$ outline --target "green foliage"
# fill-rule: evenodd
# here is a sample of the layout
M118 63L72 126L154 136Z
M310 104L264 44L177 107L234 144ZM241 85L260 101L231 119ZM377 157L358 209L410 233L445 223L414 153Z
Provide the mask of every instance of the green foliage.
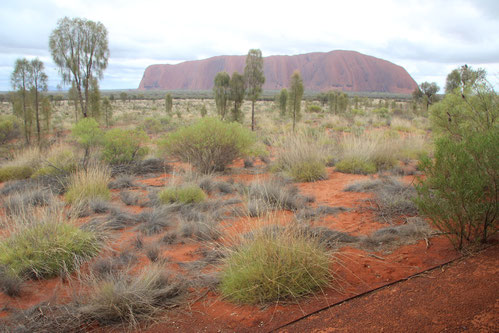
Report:
M310 104L307 109L307 112L321 113L322 112L322 108L318 105L314 104Z
M252 125L251 127L252 131L255 129L254 112L255 103L257 99L262 92L262 87L265 82L265 78L263 68L263 59L261 50L257 49L250 49L246 58L246 65L244 71L244 79L247 90L248 99L252 101Z
M295 181L304 182L313 182L319 180L327 179L327 174L324 162L320 161L303 161L302 163L293 165L290 170L290 174Z
M499 178L497 173L499 169L499 98L483 77L469 69L467 74L473 79L464 78L460 87L447 94L443 100L431 108L431 121L437 137L434 160L424 159L420 166L426 176L417 186L419 196L417 201L420 211L430 219L435 226L446 233L457 248L461 248L467 243L484 242L497 231L497 216L499 212L498 190Z
M17 120L16 117L12 116L8 116L0 115L0 144L3 144L10 140L18 137L20 133L20 125Z
M167 153L171 154L185 162L189 162L202 173L206 173L224 170L226 166L234 161L234 159L250 156L255 145L256 139L253 134L238 123L225 123L218 119L208 117L202 119L190 126L181 128L167 136L165 140L161 144Z
M21 166L14 165L10 165L12 166L4 166L0 168L0 182L4 182L10 180L25 179L30 178L34 171L30 166L20 165Z
M165 110L168 116L172 114L173 106L173 102L172 95L169 93L167 93L165 97Z
M72 135L82 147L86 150L96 146L100 144L103 133L102 132L97 121L92 118L83 118L74 125L72 129Z
M380 118L389 119L391 116L391 114L389 110L385 107L380 107L382 108L377 108L372 111L376 116L377 114Z
M111 164L121 164L130 163L136 160L142 159L148 153L148 148L143 145L148 142L149 138L145 132L141 130L126 130L117 128L107 131L104 137L102 156L104 160Z
M106 126L107 127L109 127L111 123L112 119L112 116L113 112L111 103L109 98L105 97L102 100L102 110L104 115Z
M285 116L287 111L287 104L288 96L288 92L286 88L283 88L280 92L278 96L278 98L280 113L281 116Z
M41 176L50 175L68 174L72 172L76 171L78 165L77 161L77 157L71 149L62 147L64 148L51 150L46 158L42 163L42 166L36 170L36 171L32 176L33 178Z
M171 121L171 117L148 117L143 120L143 121L139 128L143 130L149 134L158 134L158 133L166 131Z
M499 213L499 204L498 200L499 188L499 178L497 173L499 169L499 131L490 131L483 133L476 133L469 135L461 141L455 141L449 138L442 138L437 141L434 160L427 158L420 163L420 167L426 176L426 180L421 180L417 187L419 196L416 200L420 212L427 216L438 229L446 233L456 247L460 249L467 243L484 242L497 231L497 217Z
M225 266L222 272L222 279L220 287L222 294L230 300L240 303L256 304L295 298L309 294L326 286L329 282L331 275L329 271L329 255L319 242L308 237L298 231L284 230L274 230L270 228L255 232L253 236L238 246L226 259Z
M233 103L233 107L231 111L231 116L230 121L236 121L242 123L243 117L242 113L241 108L243 102L246 89L245 87L244 76L239 74L238 72L234 72L230 80L230 93L229 98Z
M94 78L92 78L90 82L89 101L89 105L88 116L93 118L97 120L100 120L102 115L102 110L101 95L99 87L98 80Z
M347 111L348 105L348 97L345 93L337 91L332 90L327 93L329 106L329 112L335 114L343 113Z
M181 203L185 204L202 202L206 199L206 195L200 187L195 185L188 185L180 187L169 187L159 192L158 197L161 203L165 204L172 203Z
M55 219L49 215L37 221L30 220L28 225L21 228L0 243L0 264L5 266L15 275L21 277L50 278L66 272L71 272L78 267L81 262L96 255L100 248L100 243L96 235L92 232L83 230L57 217Z
M215 77L214 82L213 93L214 95L217 112L220 116L223 121L225 117L227 109L227 103L229 99L230 95L230 75L226 72L219 72Z
M292 115L293 121L293 132L295 131L295 127L296 121L300 119L301 101L303 96L304 90L303 82L299 71L295 71L292 75L290 81L290 85L288 97L288 101L289 109Z
M375 163L371 161L367 161L363 159L354 157L348 157L338 162L335 166L335 170L341 172L345 173L362 174L373 174L377 172L377 168Z
M72 18L64 17L58 21L57 28L52 31L49 40L49 46L53 60L58 67L64 83L74 83L79 94L79 98L82 112L84 117L87 117L87 106L86 102L90 96L82 96L90 91L91 78L99 79L102 78L104 70L107 68L109 55L108 40L107 30L102 23L80 18Z

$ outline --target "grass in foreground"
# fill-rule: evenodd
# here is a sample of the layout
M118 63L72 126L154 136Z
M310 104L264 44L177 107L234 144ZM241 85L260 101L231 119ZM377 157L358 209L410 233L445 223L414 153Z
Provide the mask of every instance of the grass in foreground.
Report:
M68 203L74 204L87 202L92 199L97 199L110 200L111 194L108 185L111 178L110 175L110 171L108 167L103 165L90 166L87 170L80 170L72 174L67 192L65 198Z
M80 263L92 257L98 253L101 243L95 233L79 229L66 220L62 211L52 208L43 209L34 213L27 212L22 216L17 216L15 220L11 220L9 227L12 231L9 237L0 242L0 262L12 275L23 278L29 277L34 278L48 278L75 270Z
M278 229L264 228L253 233L253 237L248 237L229 254L225 261L220 288L223 295L234 302L243 303L258 304L296 298L313 293L329 284L331 275L329 270L330 256L327 250L318 241L293 228Z

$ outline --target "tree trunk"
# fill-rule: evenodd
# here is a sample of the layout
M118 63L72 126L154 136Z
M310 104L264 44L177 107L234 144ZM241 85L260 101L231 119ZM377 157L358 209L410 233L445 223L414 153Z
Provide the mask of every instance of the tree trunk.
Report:
M38 94L38 90L37 83L35 83L35 111L37 130L37 139L38 145L40 145L41 139L41 135L39 115L39 111Z

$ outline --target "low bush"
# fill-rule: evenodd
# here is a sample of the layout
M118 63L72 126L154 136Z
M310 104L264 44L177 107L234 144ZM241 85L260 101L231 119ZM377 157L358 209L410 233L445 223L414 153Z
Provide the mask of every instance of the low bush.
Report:
M324 162L318 161L304 161L303 163L294 165L290 169L289 173L295 181L304 182L314 182L314 181L327 179L327 174Z
M80 170L72 174L66 195L65 196L65 200L69 203L75 204L76 203L85 203L92 199L98 199L109 200L111 197L111 193L108 187L108 184L110 180L110 171L108 167L101 165L90 166L87 170Z
M345 173L362 174L373 174L377 172L376 165L372 162L359 159L352 157L340 160L335 166L335 170L341 172Z
M255 147L256 139L252 132L237 123L227 123L215 118L206 117L202 119L190 126L179 129L165 138L160 144L166 152L176 157L185 162L191 163L199 172L206 173L223 170L237 158L241 158L255 154Z
M195 185L187 185L180 187L168 187L158 193L158 198L160 202L164 204L173 203L181 203L185 204L202 202L206 199L206 195L201 188Z
M12 139L16 138L20 136L20 126L19 122L16 117L12 116L8 116L0 115L0 144L6 143L8 141Z
M418 196L416 200L417 205L422 214L431 220L432 224L448 236L456 248L461 249L464 245L472 243L485 242L498 230L497 225L499 210L498 194L499 190L499 178L497 173L499 169L499 131L495 129L487 132L469 134L465 139L458 141L447 138L442 138L436 142L434 161L426 157L420 164L421 169L425 175L426 179L420 179L417 185Z
M136 160L140 160L148 153L148 148L143 145L148 142L149 138L145 132L141 130L126 130L117 128L108 131L104 136L102 156L104 160L111 164L123 164L130 163Z
M76 155L69 146L58 145L53 147L46 153L46 157L41 163L40 167L31 177L37 177L51 175L57 175L70 173L76 171L78 164L78 159Z
M220 288L223 295L234 302L257 304L296 298L313 293L329 284L331 275L329 270L330 256L326 249L315 239L310 237L299 231L289 228L285 230L267 231L270 229L264 229L255 232L227 255L222 273Z
M12 233L0 243L0 263L16 276L21 277L46 278L73 271L84 261L97 254L101 245L100 240L94 232L81 230L65 219L63 212L52 207L41 212L27 213L10 224Z
M9 180L13 180L24 179L30 178L34 171L30 166L21 165L17 166L16 165L12 165L10 166L6 166L0 167L0 182L4 182Z

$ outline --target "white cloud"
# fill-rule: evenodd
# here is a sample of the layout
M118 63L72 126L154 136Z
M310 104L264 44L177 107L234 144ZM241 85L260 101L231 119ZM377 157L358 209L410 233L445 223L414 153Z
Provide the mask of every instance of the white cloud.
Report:
M0 6L0 90L10 89L9 77L16 58L37 56L45 61L51 87L60 82L48 50L48 38L60 18L78 16L101 22L108 28L111 57L101 85L104 89L119 88L137 88L146 66L157 63L173 63L219 55L244 54L251 48L261 48L264 55L293 54L341 49L357 51L385 59L405 67L418 83L429 79L443 85L447 72L464 63L485 68L492 73L497 73L499 48L499 10L498 1L444 0L425 0L331 1L309 0L297 7L288 1L255 0L250 2L219 1L103 0L74 0L30 1L4 0Z

